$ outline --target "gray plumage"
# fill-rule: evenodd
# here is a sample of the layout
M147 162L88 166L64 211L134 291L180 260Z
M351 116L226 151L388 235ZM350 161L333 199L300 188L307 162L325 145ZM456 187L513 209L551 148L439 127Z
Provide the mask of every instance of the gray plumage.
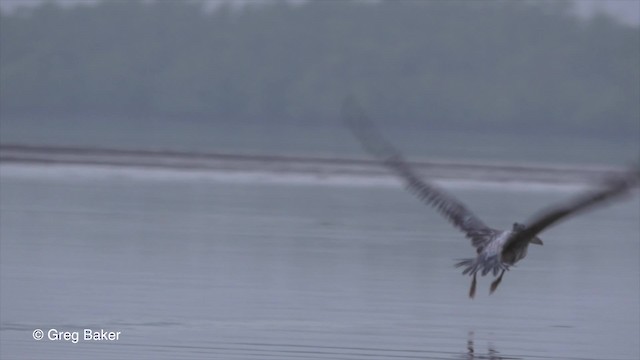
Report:
M543 245L542 241L537 235L546 228L569 216L573 215L626 193L629 189L637 183L639 175L637 169L622 176L613 177L602 183L598 188L580 195L566 202L544 210L527 222L528 226L514 222L512 229L502 231L491 228L485 224L456 198L436 186L421 179L404 159L401 153L382 136L378 132L366 115L353 98L348 98L343 105L343 120L366 151L382 162L387 167L404 180L407 189L428 205L432 206L454 226L463 232L471 241L472 246L476 248L476 258L460 259L454 266L463 268L463 274L473 277L469 293L470 298L475 297L476 278L477 272L484 276L490 273L497 277L491 285L489 292L493 293L501 281L505 271L526 256L529 244Z

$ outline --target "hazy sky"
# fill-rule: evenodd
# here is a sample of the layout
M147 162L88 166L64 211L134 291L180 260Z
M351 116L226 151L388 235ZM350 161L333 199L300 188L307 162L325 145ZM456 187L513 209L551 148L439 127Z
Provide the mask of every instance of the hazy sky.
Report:
M599 11L604 11L627 23L636 25L640 24L640 0L574 0L577 5L577 10L583 15L589 16ZM11 11L20 6L32 6L41 3L46 0L0 0L0 9L7 11ZM206 0L212 4L226 3L232 3L240 5L245 3L254 2L264 2L272 0ZM58 3L72 5L80 3L90 3L98 1L96 0L52 0ZM306 0L290 0L293 2L302 2ZM551 0L540 0L543 1L553 1Z
M627 23L636 25L640 24L640 0L574 0L578 10L581 14L590 15L598 11L604 11Z

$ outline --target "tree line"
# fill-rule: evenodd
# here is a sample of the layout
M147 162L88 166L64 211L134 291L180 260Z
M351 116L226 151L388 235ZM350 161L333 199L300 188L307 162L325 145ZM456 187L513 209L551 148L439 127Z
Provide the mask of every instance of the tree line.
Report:
M50 2L24 11L0 14L0 110L3 117L18 114L120 114L224 122L235 121L269 123L278 126L293 123L320 123L335 120L342 98L354 93L376 118L401 126L447 129L492 129L508 131L535 131L582 132L636 136L640 119L640 30L602 14L586 20L573 15L569 2L492 1L382 1L377 3L354 1L311 1L296 5L285 1L256 2L239 9L225 5L207 13L198 1L104 1L94 5L62 7Z

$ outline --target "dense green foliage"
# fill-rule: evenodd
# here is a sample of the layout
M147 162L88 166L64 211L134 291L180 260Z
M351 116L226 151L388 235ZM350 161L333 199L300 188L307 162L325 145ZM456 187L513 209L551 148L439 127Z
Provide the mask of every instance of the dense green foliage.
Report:
M206 13L197 3L184 1L160 1L156 2L114 1L92 6L60 7L49 3L29 11L1 15L0 90L3 114L35 113L86 114L186 117L222 121L268 122L276 124L335 121L342 98L354 92L377 118L415 127L524 130L559 131L620 134L637 133L640 116L640 38L638 28L623 25L603 15L586 21L572 16L563 2L547 2L542 5L518 1L471 2L467 1L391 1L378 4L328 0L291 5L286 2L258 3L239 11L227 7Z

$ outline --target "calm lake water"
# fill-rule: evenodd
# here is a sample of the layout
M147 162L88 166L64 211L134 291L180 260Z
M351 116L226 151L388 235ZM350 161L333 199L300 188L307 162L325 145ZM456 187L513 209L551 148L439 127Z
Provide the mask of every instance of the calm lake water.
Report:
M476 300L467 297L470 280L453 267L454 259L474 255L468 241L437 214L394 185L369 183L339 184L288 181L261 183L258 179L239 181L184 175L163 176L151 170L138 170L138 176L119 174L92 176L53 176L45 169L22 172L5 165L1 172L0 233L0 310L1 359L568 359L638 359L640 355L640 209L638 197L574 218L543 233L544 247L532 246L526 259L506 275L498 291L489 297L489 278L480 278ZM491 226L504 227L580 190L573 187L444 183ZM119 340L84 341L84 328L120 332ZM79 333L80 341L48 340L49 329ZM34 329L44 330L44 340L33 340Z

